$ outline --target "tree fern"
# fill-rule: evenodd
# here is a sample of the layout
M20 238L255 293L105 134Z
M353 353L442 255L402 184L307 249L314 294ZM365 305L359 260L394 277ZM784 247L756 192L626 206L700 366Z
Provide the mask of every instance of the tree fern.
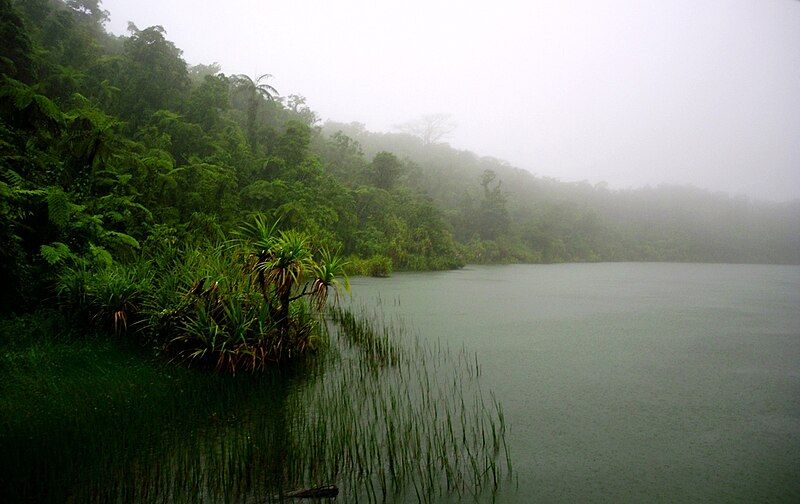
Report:
M56 104L52 102L49 98L36 92L36 89L8 77L4 77L0 90L0 97L10 101L16 109L50 127L64 124L64 115Z
M47 191L46 199L48 207L48 214L50 221L60 228L64 228L68 223L73 210L73 206L69 200L69 198L65 192L59 188L52 188Z
M113 264L113 259L110 253L104 248L90 243L89 245L91 256L92 262L97 266L101 268L108 267Z
M35 94L32 99L36 105L38 112L51 121L55 123L62 123L64 116L60 110L51 100L44 96L39 94Z
M7 181L10 186L18 187L23 184L23 179L18 173L11 169L5 169L0 172L3 178Z
M105 231L105 238L110 244L117 245L123 245L135 249L140 249L140 243L136 239L129 235L124 233L113 231Z
M69 260L74 259L74 255L66 244L59 242L55 242L49 245L42 245L40 248L40 255L51 265L56 265L61 264Z

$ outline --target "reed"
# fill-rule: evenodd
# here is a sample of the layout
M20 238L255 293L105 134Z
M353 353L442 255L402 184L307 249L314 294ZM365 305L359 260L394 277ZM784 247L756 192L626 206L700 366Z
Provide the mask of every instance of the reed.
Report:
M340 499L347 502L441 501L490 500L511 476L511 460L505 440L506 426L501 405L482 386L476 356L462 348L452 349L440 342L426 342L405 323L383 321L377 311L350 307L339 310L341 320L355 320L349 324L327 323L329 350L256 375L230 376L200 372L164 363L126 345L125 340L76 340L4 349L0 361L0 475L0 497L3 501L146 502L269 502L292 490L335 483L340 489ZM352 324L384 343L347 333ZM394 357L377 362L378 351Z

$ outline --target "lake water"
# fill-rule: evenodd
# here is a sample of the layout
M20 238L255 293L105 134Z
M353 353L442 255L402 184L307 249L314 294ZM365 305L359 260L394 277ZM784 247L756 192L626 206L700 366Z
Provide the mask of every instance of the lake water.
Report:
M660 264L573 264L476 267L441 273L397 274L390 279L353 278L353 303L377 324L373 333L331 327L331 348L318 357L259 376L221 376L170 364L141 349L105 339L44 344L26 349L23 361L0 352L0 502L198 502L263 503L289 490L325 484L339 485L341 502L463 502L478 490L478 502L491 501L494 482L506 475L509 446L513 480L500 485L497 502L800 502L800 266Z
M498 500L513 502L555 501L800 502L800 266L619 263L547 265L471 266L455 272L398 274L388 279L357 278L352 280L355 303L376 304L403 317L426 340L440 339L478 353L484 385L493 390L504 408L510 425L508 437L518 487L507 486Z

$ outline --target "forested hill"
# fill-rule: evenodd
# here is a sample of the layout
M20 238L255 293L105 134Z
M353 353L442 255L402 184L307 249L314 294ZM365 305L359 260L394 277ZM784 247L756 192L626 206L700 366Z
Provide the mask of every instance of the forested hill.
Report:
M223 75L216 65L189 66L162 27L130 27L127 37L110 36L103 27L108 15L96 0L0 0L0 262L0 278L15 303L45 291L60 267L83 260L133 263L153 245L168 240L176 246L216 243L256 213L310 235L316 246L350 255L354 271L385 274L389 269L440 269L456 267L467 262L645 260L763 262L800 262L798 204L758 204L691 189L665 188L615 192L585 184L568 184L536 177L502 163L409 135L373 134L355 125L321 124L302 97L274 88L271 76Z
M405 162L408 185L431 196L437 205L444 210L459 242L470 243L471 260L477 260L476 254L483 252L485 260L498 261L509 259L538 262L581 261L662 261L800 263L800 201L768 202L685 186L663 185L638 189L610 190L606 184L571 183L534 175L496 158L479 156L469 151L455 149L444 143L427 144L422 138L403 133L372 133L361 124L328 122L321 128L326 138L346 136L356 141L367 158L388 149ZM493 194L506 210L493 214L489 210ZM500 195L490 190L498 186ZM491 182L485 187L486 180L487 172Z

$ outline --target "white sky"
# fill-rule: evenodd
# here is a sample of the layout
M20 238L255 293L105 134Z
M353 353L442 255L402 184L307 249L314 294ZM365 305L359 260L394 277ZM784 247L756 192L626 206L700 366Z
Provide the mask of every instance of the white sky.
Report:
M122 35L130 19L141 28L160 23L191 64L219 62L226 73L274 74L273 84L284 95L301 93L324 119L363 122L370 130L382 131L426 113L449 112L459 127L448 139L453 146L505 159L537 174L567 180L607 181L613 188L676 182L772 200L800 198L800 0L706 0L462 1L301 0L276 2L264 0L104 0L103 7L111 12L110 31Z

